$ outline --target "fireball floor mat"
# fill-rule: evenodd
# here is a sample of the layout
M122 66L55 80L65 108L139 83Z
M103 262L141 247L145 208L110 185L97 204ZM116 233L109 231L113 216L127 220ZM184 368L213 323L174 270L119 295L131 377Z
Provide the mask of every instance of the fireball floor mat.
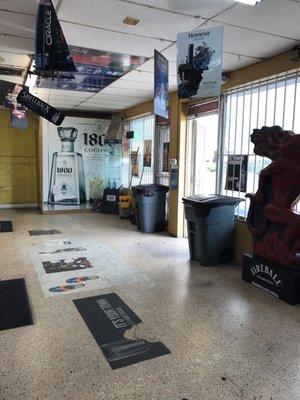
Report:
M31 230L33 231L29 231L30 236L35 236L50 235L61 234L62 232L58 230Z
M12 221L0 221L0 233L13 232L13 228Z
M27 290L25 279L16 279L12 280L0 281L0 331L29 325L33 324L33 320L31 312L30 307Z
M171 353L168 349L162 342L149 342L143 339L127 339L124 335L127 330L142 322L138 316L127 306L116 293L109 294L74 300L75 305L107 360L112 369L116 369Z

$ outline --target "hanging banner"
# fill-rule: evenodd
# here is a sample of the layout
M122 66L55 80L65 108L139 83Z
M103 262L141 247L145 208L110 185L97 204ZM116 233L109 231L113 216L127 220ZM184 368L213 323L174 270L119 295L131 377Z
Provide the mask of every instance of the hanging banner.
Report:
M48 78L44 76L39 76L37 82L37 86L41 88L48 88L72 91L82 91L95 93L100 91L126 73L132 70L147 61L147 57L105 51L95 50L85 48L70 46L69 48L71 55L76 67L76 72L71 73L65 72L62 74L58 73L56 77L52 78Z
M228 161L227 171L226 184L225 189L231 191L246 192L247 190L247 183L248 161L248 155L234 155L233 156L229 156Z
M27 111L25 110L21 107L19 109L18 104L16 108L11 108L10 112L11 122L11 127L16 129L23 130L23 131L28 129L28 120Z
M187 32L178 34L177 39L178 52L177 53L178 81L178 90L179 98L193 98L219 96L221 92L222 64L223 42L223 27L210 28L212 29Z
M18 103L17 98L19 94L22 90L26 88L25 86L11 82L5 81L0 80L0 104L6 108L10 109L11 122L11 126L16 129L23 130L28 129L28 125L27 108Z
M51 0L40 0L37 16L36 29L36 50L35 55L36 73L48 72L53 73L57 71L64 71L75 72L76 69L65 38L55 10Z
M145 140L144 143L144 153L143 166L146 167L151 167L152 163L152 140Z
M107 132L106 134L105 141L107 143L113 144L117 144L121 142L122 138L121 139L122 131L122 126L123 118L118 115L114 116L113 116Z
M169 80L168 76L169 72L169 65L168 61L161 53L154 49L154 110L154 114L158 116L168 119L169 117Z
M46 119L54 124L58 126L61 125L65 117L62 113L53 107L41 100L31 94L26 90L22 90L19 94L17 98L17 102L21 104L37 114L38 115Z

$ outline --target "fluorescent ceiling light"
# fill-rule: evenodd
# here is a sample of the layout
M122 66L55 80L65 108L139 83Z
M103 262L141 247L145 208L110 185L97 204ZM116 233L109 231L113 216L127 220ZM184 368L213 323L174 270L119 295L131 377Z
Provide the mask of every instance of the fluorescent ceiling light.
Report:
M249 5L254 6L262 1L263 0L235 0L235 1Z

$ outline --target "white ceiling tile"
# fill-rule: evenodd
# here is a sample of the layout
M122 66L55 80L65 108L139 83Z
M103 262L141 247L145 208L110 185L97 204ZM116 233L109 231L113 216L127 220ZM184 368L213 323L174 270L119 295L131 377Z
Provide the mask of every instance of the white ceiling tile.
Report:
M147 82L152 84L153 86L154 84L154 75L155 74L146 72L138 71L131 71L122 77L121 79L125 81L142 82ZM117 81L113 82L116 83L117 83Z
M38 6L40 0L2 0L0 6L1 4L1 9L9 10L21 13L36 14ZM60 0L51 0L55 8Z
M163 49L166 45L166 42L154 39L150 39L112 32L105 31L87 27L72 25L74 24L62 22L62 25L68 44L92 49L115 52L139 56L152 57L155 47L159 50Z
M136 70L148 72L154 72L154 60L153 58L149 60L142 65L136 68ZM169 60L169 75L176 75L177 73L177 66L175 62L170 62Z
M283 36L300 40L300 26L299 22L300 16L300 2L296 2L291 0L265 0L254 7L246 6L242 4L238 4L234 7L228 10L216 18L218 21L228 23Z
M0 35L0 47L1 51L14 52L12 53L23 54L33 54L34 52L34 40L32 39L28 39L16 37Z
M118 110L122 110L125 109L121 106L107 106L99 104L100 105L94 105L90 104L86 105L87 104L82 104L75 107L73 108L77 110L95 111L99 111L104 110L109 111Z
M166 13L148 7L144 7L116 0L85 0L83 8L81 0L64 0L59 11L59 17L62 21L66 20L104 29L155 38L166 39L172 41L176 40L177 34L179 32L193 29L206 20L192 18L188 16ZM123 21L127 16L132 16L141 20L136 26L130 26L123 23Z
M135 0L136 3L142 4L146 6L151 6L161 8L166 10L189 14L189 15L200 16L207 18L210 18L219 13L226 8L236 3L231 0L167 0Z
M260 62L260 59L255 59L247 57L230 54L227 53L223 53L223 72L228 72L236 70L247 66L256 62Z
M145 99L151 98L153 94L153 91L151 91L143 92L143 93L130 89L115 88L110 85L110 86L104 89L103 92L104 93L113 94L117 96L120 94L120 95L125 94L127 95L139 97L141 100L141 102Z
M34 41L35 29L35 20L36 20L35 16L28 16L21 14L13 13L4 11L0 11L0 33L3 34L19 35L23 37L30 38ZM1 2L0 7L1 9Z
M63 90L55 89L51 89L51 96L63 97L74 98L80 98L85 99L91 96L92 94L93 93L75 91ZM40 89L39 87L39 90L43 90L42 88ZM46 89L44 90L49 90L47 89Z
M24 78L15 76L0 75L0 80L16 83L21 84L25 83L24 82Z
M126 91L122 94L118 93L117 95L114 93L103 93L103 91L97 94L96 94L94 98L98 100L99 99L101 99L111 101L118 100L126 102L142 102L144 99L137 95L135 96L130 96L126 95Z
M250 57L261 58L267 58L279 53L287 50L294 45L294 41L264 34L229 26L224 26L224 51ZM208 22L205 27L210 27L221 26L218 23Z
M103 104L112 105L127 104L131 104L136 102L138 100L128 100L117 98L117 97L113 99L101 98L98 95L96 98L96 96L92 98L85 101L84 100L84 104Z
M166 50L162 51L162 53L169 61L170 62L177 63L177 43L173 43L175 44L168 46L168 48Z
M44 88L35 88L35 91L36 95L43 95L41 96L49 95L50 89Z
M147 82L136 82L122 79L118 79L112 86L112 87L126 89L131 89L135 90L141 94L145 91L153 91L153 87L154 87L153 83Z
M0 66L4 66L5 65L9 66L26 68L29 67L30 61L30 57L24 54L16 54L5 52L0 50L0 56L4 58L4 62L0 62Z

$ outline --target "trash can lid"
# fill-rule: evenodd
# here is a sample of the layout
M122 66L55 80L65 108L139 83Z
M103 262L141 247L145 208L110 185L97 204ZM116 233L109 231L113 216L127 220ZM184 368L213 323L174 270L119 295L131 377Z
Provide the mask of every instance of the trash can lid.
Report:
M151 193L157 191L162 191L167 192L169 191L169 187L163 185L155 184L144 184L140 185L134 186L133 185L132 190L134 194L138 194Z
M236 205L245 200L243 199L234 197L219 195L205 195L202 194L198 195L194 195L187 197L183 198L183 202L189 204L190 204L196 207L202 207L209 208L209 209L223 206L228 205Z

